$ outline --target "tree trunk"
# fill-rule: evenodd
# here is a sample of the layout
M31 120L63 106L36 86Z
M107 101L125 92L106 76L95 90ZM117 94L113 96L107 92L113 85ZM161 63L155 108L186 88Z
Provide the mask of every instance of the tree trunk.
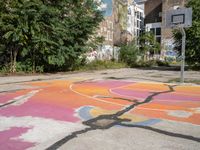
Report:
M33 48L32 57L32 73L35 73L36 71L36 61L35 48Z
M13 61L13 73L17 72L16 71L16 64L17 60L16 62L17 56L18 51L16 50L14 50Z
M11 49L10 58L10 72L12 72L13 62L13 51Z
M18 50L11 50L11 57L10 55L11 59L11 66L10 71L11 73L15 73L16 72L16 68L17 58Z

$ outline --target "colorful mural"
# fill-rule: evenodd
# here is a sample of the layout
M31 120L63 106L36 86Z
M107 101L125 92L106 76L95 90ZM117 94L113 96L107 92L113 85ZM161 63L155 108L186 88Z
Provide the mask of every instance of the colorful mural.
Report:
M70 81L60 80L41 82L25 83L33 87L33 89L23 90L12 92L0 93L0 149L5 150L13 149L11 150L25 149L34 147L36 149L45 149L49 147L60 139L77 131L84 130L90 126L89 130L97 129L101 128L106 129L112 126L121 127L121 124L133 125L150 126L160 123L165 120L176 121L193 125L200 125L200 86L184 86L169 85L161 83L147 83L127 81L106 80L90 81L84 81L81 79L75 79ZM99 124L100 121L108 123Z

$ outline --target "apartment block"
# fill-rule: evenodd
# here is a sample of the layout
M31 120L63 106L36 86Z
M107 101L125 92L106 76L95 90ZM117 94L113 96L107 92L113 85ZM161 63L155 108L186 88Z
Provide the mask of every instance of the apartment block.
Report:
M156 40L160 43L161 43L162 47L161 55L164 55L165 51L168 51L173 50L174 45L173 44L174 42L172 33L172 29L167 29L165 26L166 22L165 21L166 12L177 8L180 7L184 7L186 0L146 0L144 4L145 12L145 25L146 31L151 31L155 36Z
M113 57L114 54L117 59L117 51L120 46L125 43L131 42L133 39L138 37L141 31L144 27L144 8L140 5L135 2L135 0L98 0L101 4L100 8L103 13L104 16L104 20L100 23L99 29L97 32L98 36L103 36L105 39L104 43L99 47L98 54L102 55L98 57L102 59L104 58L109 59Z
M144 9L141 5L136 3L135 0L101 0L102 5L101 7L104 12L104 21L100 24L100 28L98 32L98 34L105 37L105 43L103 44L107 44L115 46L120 46L121 44L129 42L138 37L144 27Z
M132 39L129 40L132 40L133 38L137 38L140 34L141 32L144 28L144 8L140 5L135 2L136 1L130 0L128 2L128 14L127 18L128 16L127 26L127 30L131 35Z

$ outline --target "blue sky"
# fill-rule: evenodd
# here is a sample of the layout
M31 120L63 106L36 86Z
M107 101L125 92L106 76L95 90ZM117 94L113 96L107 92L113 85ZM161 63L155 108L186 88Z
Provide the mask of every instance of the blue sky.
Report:
M112 14L112 6L113 8L112 4L112 0L101 0L102 4L103 2L105 7L106 5L105 9L102 10L106 11L102 14L105 16L111 16Z

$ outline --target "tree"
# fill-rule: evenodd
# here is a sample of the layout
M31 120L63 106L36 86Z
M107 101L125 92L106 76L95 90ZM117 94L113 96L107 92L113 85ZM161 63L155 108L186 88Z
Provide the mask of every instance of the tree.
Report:
M26 37L23 33L24 28L23 27L24 21L22 17L18 17L24 12L22 11L20 11L21 4L19 3L15 0L11 1L4 1L6 2L1 1L0 3L1 7L0 30L2 35L1 38L1 45L4 45L4 49L8 49L10 56L10 70L11 72L15 72L16 70L16 66L17 56L20 50L25 45L26 41Z
M148 60L147 59L147 56L151 54L153 55L159 52L160 48L160 44L155 40L155 37L153 33L149 32L144 32L139 36L138 40L139 40L140 51L143 56L144 61Z
M134 67L137 61L138 54L138 50L139 50L134 41L132 41L132 42L121 46L119 55L120 61L124 62L125 63L131 67Z
M199 21L200 15L200 1L198 0L190 0L186 5L187 8L192 7L193 11L193 18L192 27L185 29L186 33L186 61L189 65L200 68L200 42L199 44L200 38L200 19ZM180 55L181 49L181 33L177 30L176 29L173 33L175 41L176 48L179 52Z
M87 49L88 40L93 36L100 22L102 21L103 17L101 13L98 9L98 4L92 0L87 0L83 1L77 0L24 0L0 0L0 35L1 33L0 42L0 52L4 55L10 55L11 71L15 73L17 61L27 64L31 64L33 72L37 71L37 67L42 67L46 71L51 71L70 70L74 68L76 62Z

